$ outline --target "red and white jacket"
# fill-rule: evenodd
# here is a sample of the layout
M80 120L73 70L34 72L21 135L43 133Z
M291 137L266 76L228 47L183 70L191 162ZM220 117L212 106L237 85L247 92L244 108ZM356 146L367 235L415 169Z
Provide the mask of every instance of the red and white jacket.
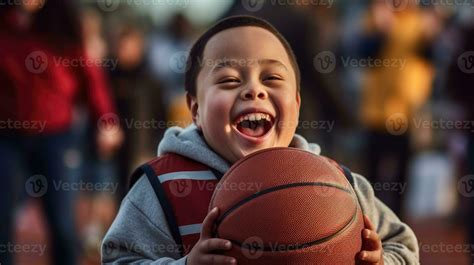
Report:
M183 256L187 255L199 239L203 221L207 214L212 195L217 185L223 174L203 164L183 156L172 153L167 153L148 162L140 167L133 173L130 183L130 188L142 176L145 174L153 188L166 217L166 220L176 244L178 245ZM351 172L345 167L338 164L332 160L328 159L332 163L333 163L341 169L352 185L354 182Z

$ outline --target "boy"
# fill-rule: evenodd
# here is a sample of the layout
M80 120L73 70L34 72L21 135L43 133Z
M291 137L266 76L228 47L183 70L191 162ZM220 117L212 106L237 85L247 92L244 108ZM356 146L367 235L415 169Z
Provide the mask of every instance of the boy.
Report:
M237 160L255 151L271 147L296 147L320 154L319 146L309 143L299 135L295 135L300 105L299 84L299 70L291 48L284 38L266 21L254 17L238 16L220 21L201 36L191 49L185 80L188 107L192 113L194 124L184 129L174 127L167 130L158 148L158 157L143 168L144 176L140 173L133 187L123 201L119 213L103 241L102 254L104 263L175 264L236 264L236 259L219 254L219 250L231 249L229 240L211 237L213 224L219 214L219 209L214 209L207 213L207 208L212 192L189 188L194 181L216 181ZM354 188L365 216L365 227L362 234L364 246L357 259L366 264L418 264L418 247L416 237L409 227L403 223L383 204L376 198L370 184L361 176L354 174Z

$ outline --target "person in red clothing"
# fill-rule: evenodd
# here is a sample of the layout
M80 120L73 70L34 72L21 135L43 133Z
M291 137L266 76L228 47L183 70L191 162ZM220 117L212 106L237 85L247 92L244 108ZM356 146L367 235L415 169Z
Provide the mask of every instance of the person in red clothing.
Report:
M73 192L62 188L56 184L71 182L65 162L65 153L71 145L71 127L74 107L80 96L87 99L93 121L98 121L96 142L99 152L104 156L110 156L119 146L123 138L106 77L97 61L90 60L84 50L81 35L80 25L73 0L35 0L37 1L10 2L0 6L0 93L0 172L2 172L0 190L0 245L4 246L12 244L13 222L13 214L19 200L21 188L25 188L28 195L41 198L50 229L52 244L46 247L52 251L53 264L76 264L77 246L73 210ZM8 251L0 251L0 264L12 264L12 253Z

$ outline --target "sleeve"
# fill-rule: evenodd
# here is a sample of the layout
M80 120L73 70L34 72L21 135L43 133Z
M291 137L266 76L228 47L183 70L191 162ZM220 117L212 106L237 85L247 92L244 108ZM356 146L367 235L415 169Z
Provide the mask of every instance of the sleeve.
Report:
M373 188L365 178L353 173L355 182L354 187L363 213L367 215L377 228L377 232L381 239L384 252L384 261L385 265L398 265L419 264L419 248L416 236L407 224L401 222L399 218L383 203L379 199L375 197Z
M90 63L84 67L82 67L83 71L83 83L86 89L87 97L88 102L92 113L95 119L99 118L105 114L110 113L116 113L116 109L109 81L106 73L103 68L95 63ZM90 62L94 60L94 59L88 57L86 53L82 52L82 57L88 59L85 61Z
M165 220L164 214L156 198L146 177L141 177L123 201L121 205L117 216L104 238L101 247L102 264L132 264L171 265L185 265L187 256L182 257L178 247L172 237Z

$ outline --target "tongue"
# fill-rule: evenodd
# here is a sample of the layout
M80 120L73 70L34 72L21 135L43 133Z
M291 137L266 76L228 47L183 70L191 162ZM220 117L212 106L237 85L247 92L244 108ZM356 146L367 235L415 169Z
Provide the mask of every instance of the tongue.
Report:
M256 126L256 128L254 129L238 126L241 128L238 128L240 132L248 136L255 137L259 137L264 135L265 134L265 130L264 126Z

